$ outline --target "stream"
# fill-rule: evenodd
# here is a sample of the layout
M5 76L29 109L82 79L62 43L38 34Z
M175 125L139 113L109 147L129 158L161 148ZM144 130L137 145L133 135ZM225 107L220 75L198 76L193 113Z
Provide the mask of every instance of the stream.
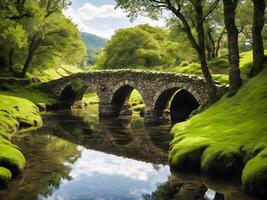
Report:
M0 191L0 200L113 200L158 199L170 191L166 191L173 184L187 185L178 194L180 200L193 200L198 195L205 200L255 200L257 199L243 193L239 178L227 180L217 179L212 180L197 173L183 173L171 172L168 162L169 125L153 126L144 126L143 118L136 115L132 117L123 117L116 119L99 119L96 109L82 110L73 111L67 110L43 113L44 126L38 130L25 133L13 137L13 142L21 148L27 160L27 164L23 173L13 179L7 188ZM203 193L195 192L204 187L208 187Z

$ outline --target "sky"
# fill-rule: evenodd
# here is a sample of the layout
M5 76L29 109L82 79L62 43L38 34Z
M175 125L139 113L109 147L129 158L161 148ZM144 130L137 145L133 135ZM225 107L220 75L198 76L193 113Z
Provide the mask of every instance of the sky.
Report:
M85 32L91 33L105 38L111 38L115 31L122 28L134 27L134 26L147 23L153 26L158 26L162 27L165 23L164 19L156 21L150 19L146 17L139 16L134 22L131 22L126 13L119 9L115 9L116 4L115 0L72 0L72 5L68 9L64 11L64 14L71 19L73 23L77 25L80 31Z

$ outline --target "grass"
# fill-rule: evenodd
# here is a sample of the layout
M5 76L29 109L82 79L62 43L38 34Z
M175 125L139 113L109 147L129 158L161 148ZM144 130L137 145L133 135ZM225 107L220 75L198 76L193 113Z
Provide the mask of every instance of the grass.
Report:
M50 96L35 89L33 89L28 87L24 87L17 85L2 85L0 89L0 94L3 94L9 96L14 96L27 99L34 103L35 104L43 103L48 105L56 103L56 100L51 97Z
M83 95L83 97L82 101L85 102L99 102L99 99L96 93L87 93Z
M42 120L37 107L30 101L25 99L12 96L5 95L0 93L0 144L0 186L5 186L7 182L11 179L11 174L8 172L12 172L12 176L16 175L22 171L25 166L25 159L22 153L18 147L10 142L11 137L19 128L38 127L42 125Z
M35 70L32 72L32 76L35 77L37 77L40 81L45 82L46 82L57 79L76 73L83 72L83 70L76 66L68 65L63 65L57 68L50 68L42 70Z
M229 66L228 61L227 59L222 57L223 58L216 58L210 61L208 61L209 68L212 74L214 81L225 84L229 83L228 82L228 71ZM174 68L166 69L177 73L198 75L202 76L201 68L199 63L192 63L185 61L178 66ZM252 51L247 51L249 52L244 52L240 53L240 65L241 75L243 79L247 79L247 76L252 66L253 60L253 56ZM267 55L267 50L265 50L265 54Z
M230 98L225 97L204 112L183 123L176 124L171 131L172 138L171 145L171 150L169 154L170 161L172 165L178 168L195 169L201 169L202 171L214 174L220 174L235 173L243 170L242 177L242 183L247 191L260 193L261 182L267 182L266 172L267 168L266 162L267 146L267 125L266 121L267 117L267 84L267 70L264 70L261 74L247 82L234 97Z

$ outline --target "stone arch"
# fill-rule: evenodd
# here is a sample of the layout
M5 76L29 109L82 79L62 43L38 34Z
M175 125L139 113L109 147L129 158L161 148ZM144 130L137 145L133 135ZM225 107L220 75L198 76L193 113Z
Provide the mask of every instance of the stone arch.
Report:
M170 84L169 87L166 87L162 90L157 92L157 93L154 98L154 100L153 117L155 121L163 121L170 120L174 123L184 121L189 117L193 110L197 109L200 104L200 103L197 99L198 96L194 95L195 91L190 87L188 88L186 86L184 87L182 85L176 86L174 84ZM165 110L169 105L169 111ZM186 87L187 89L182 89Z
M114 87L113 86L112 91L109 100L111 106L112 104L113 110L113 116L119 116L123 111L125 115L129 115L133 113L129 110L128 104L127 106L126 102L127 103L132 92L135 89L140 93L143 99L145 106L146 104L146 102L143 94L144 94L143 90L136 84L132 81L131 81L126 80L121 82Z
M188 119L191 113L199 107L199 103L191 93L184 89L180 89L182 90L179 90L175 93L171 102L170 109L171 121L174 123L176 123L184 121Z
M75 101L79 101L82 100L84 94L87 90L89 88L94 92L96 93L100 100L100 93L98 88L92 84L87 82L85 82L81 79L74 79L76 80L72 80L65 83L63 87L61 87L61 89L59 93L59 99L64 102L68 102L71 104L75 102ZM78 86L77 84L78 81Z

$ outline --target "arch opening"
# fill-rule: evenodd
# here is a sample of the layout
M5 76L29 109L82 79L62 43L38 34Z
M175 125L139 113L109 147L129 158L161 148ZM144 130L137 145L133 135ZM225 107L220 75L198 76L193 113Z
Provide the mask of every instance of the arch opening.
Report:
M83 110L87 112L85 113L89 113L90 111L90 117L91 115L93 116L97 115L98 117L99 111L99 100L100 102L98 95L94 90L94 89L89 86L85 86L82 93L79 97L79 99L76 99L76 100L72 106L72 110Z
M60 101L66 102L70 102L68 103L72 104L76 101L78 101L82 99L83 95L87 88L87 86L84 86L80 80L74 80L65 87L62 91L60 95Z
M170 106L170 111L171 119L172 123L176 123L186 121L189 117L191 113L199 107L199 103L198 102L192 94L187 91L183 89L175 93L172 99Z
M143 116L144 114L144 107L145 107L143 99L140 93L133 87L129 85L125 85L121 87L114 93L114 94L111 101L112 107L113 105L114 116L117 117L121 115L123 116L128 115L137 114Z
M176 87L177 88L171 88L164 91L159 97L156 102L154 110L154 117L155 117L163 121L167 121L171 120L172 123L176 123L181 122L187 120L192 112L193 111L199 107L199 103L191 93L184 89L180 89Z

